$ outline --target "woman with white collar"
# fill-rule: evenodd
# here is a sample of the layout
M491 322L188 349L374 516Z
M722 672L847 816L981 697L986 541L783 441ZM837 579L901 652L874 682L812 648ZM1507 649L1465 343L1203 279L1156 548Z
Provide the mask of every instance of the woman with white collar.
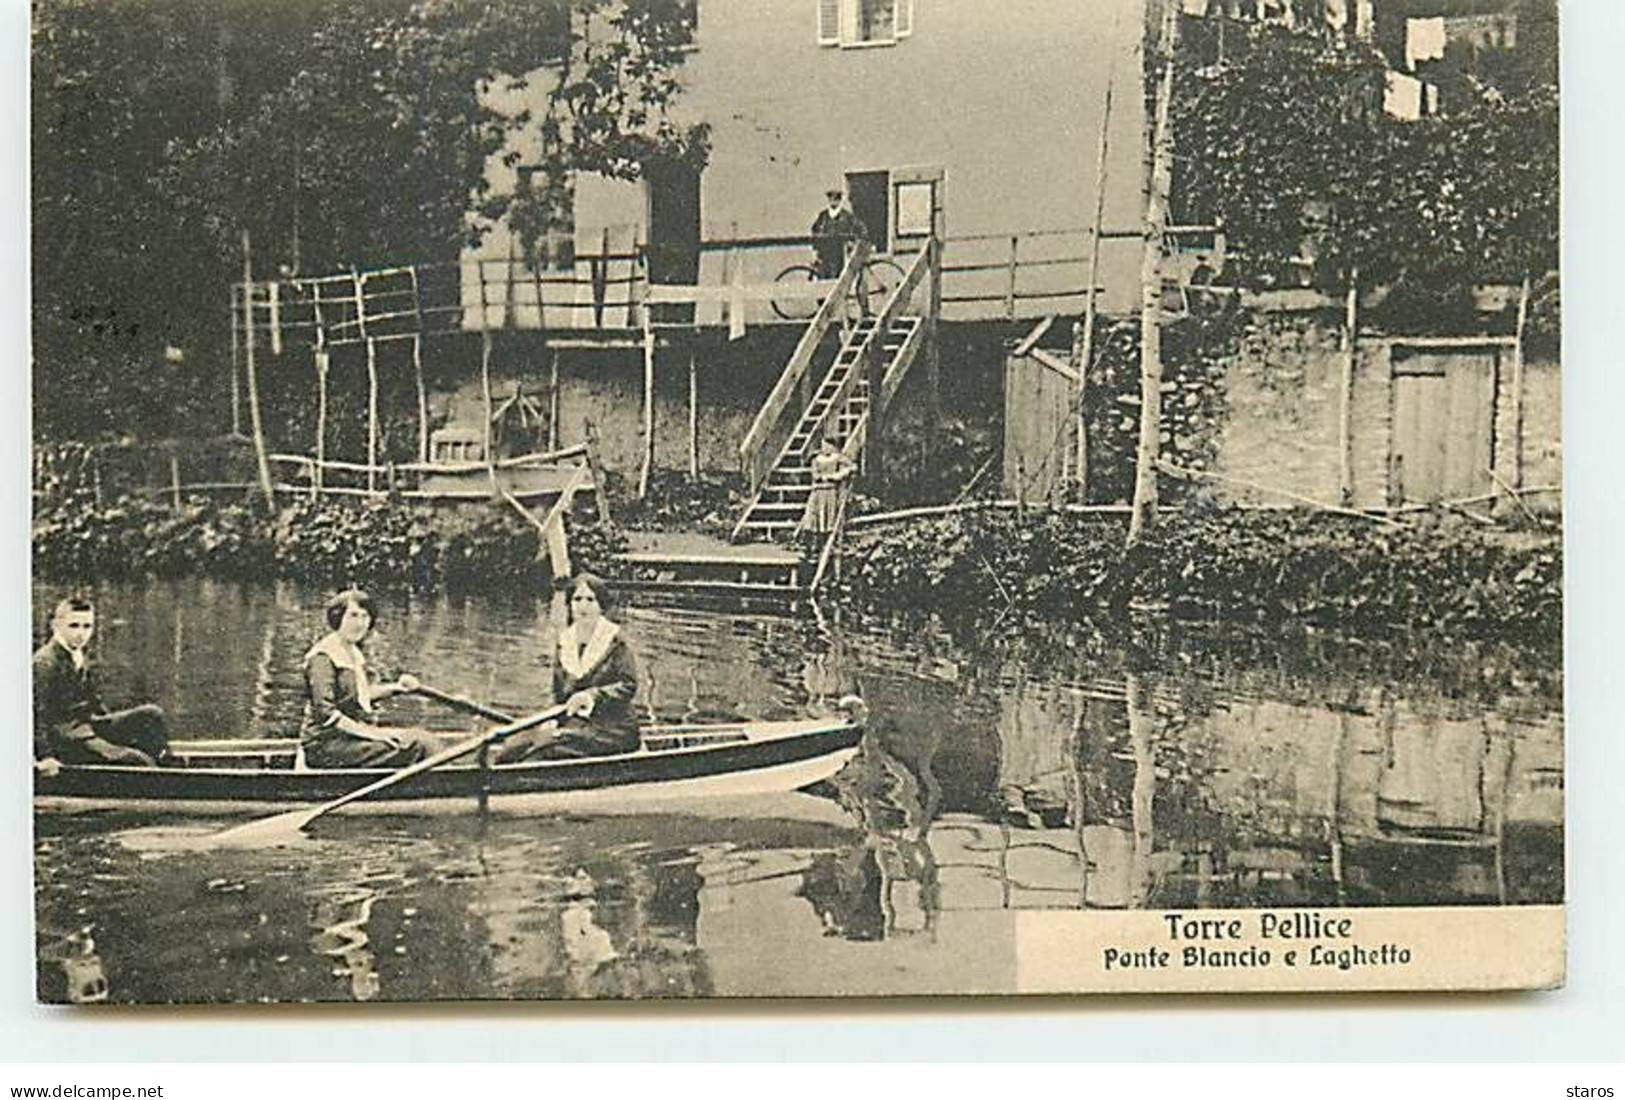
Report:
M425 730L377 725L375 703L391 696L416 690L419 683L409 674L387 683L372 683L362 644L374 625L376 614L372 598L359 588L338 593L325 607L325 619L331 631L315 644L305 656L304 667L309 701L303 735L306 764L314 768L401 767L420 761L440 748L440 742Z
M635 751L641 744L635 703L638 679L636 661L620 627L605 615L614 608L606 583L591 574L581 574L570 584L569 623L559 635L553 668L553 697L566 706L566 716L555 727L541 727L512 736L495 756L498 764L538 759L570 759Z

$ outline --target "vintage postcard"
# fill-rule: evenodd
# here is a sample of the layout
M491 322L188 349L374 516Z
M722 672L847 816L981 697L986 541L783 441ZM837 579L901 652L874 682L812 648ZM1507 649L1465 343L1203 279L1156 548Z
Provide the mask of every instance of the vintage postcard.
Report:
M1554 988L1565 980L1557 0L40 0L32 29L34 824L37 998L75 1004Z

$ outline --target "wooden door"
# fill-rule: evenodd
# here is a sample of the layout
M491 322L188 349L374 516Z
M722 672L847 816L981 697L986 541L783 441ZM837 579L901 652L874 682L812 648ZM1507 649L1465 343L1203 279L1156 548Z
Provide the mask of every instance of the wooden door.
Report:
M1492 475L1497 354L1492 350L1401 353L1396 347L1392 368L1393 394L1392 443L1389 470L1389 494L1391 504L1462 499L1492 491Z
M1040 503L1059 496L1066 488L1067 460L1072 448L1072 410L1075 393L1074 384L1030 356L1008 355L1005 368L1003 473L1006 494L1028 503Z

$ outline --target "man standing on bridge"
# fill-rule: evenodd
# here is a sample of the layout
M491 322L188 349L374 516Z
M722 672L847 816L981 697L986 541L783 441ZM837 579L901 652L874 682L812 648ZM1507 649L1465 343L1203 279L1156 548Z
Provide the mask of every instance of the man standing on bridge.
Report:
M862 222L843 200L844 194L838 187L826 191L827 207L820 211L811 228L817 260L816 264L819 279L835 279L844 269L848 247L867 234Z

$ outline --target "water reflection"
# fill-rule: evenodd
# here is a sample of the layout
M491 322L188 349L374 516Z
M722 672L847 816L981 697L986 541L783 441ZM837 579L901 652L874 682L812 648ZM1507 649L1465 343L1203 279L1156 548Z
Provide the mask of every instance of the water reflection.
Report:
M39 915L41 993L48 999L202 1000L662 996L1009 989L1008 913L1016 909L1545 903L1562 899L1562 748L1560 698L1552 670L1517 655L1466 649L1449 665L1437 654L1386 653L1325 640L1152 635L1131 648L1091 638L956 638L930 623L872 623L827 614L814 621L640 607L625 616L640 653L651 716L667 720L802 715L853 691L868 699L873 720L861 751L824 794L721 815L453 821L331 820L316 854L197 855L142 862L106 842L109 823L41 821ZM112 614L100 644L113 695L155 684L186 734L290 732L303 702L297 669L320 593L199 583L102 592ZM553 608L542 597L517 603L445 598L391 608L377 651L380 666L432 672L434 681L517 712L546 698ZM453 729L465 720L421 704L406 720ZM46 609L57 593L43 586L34 597Z

